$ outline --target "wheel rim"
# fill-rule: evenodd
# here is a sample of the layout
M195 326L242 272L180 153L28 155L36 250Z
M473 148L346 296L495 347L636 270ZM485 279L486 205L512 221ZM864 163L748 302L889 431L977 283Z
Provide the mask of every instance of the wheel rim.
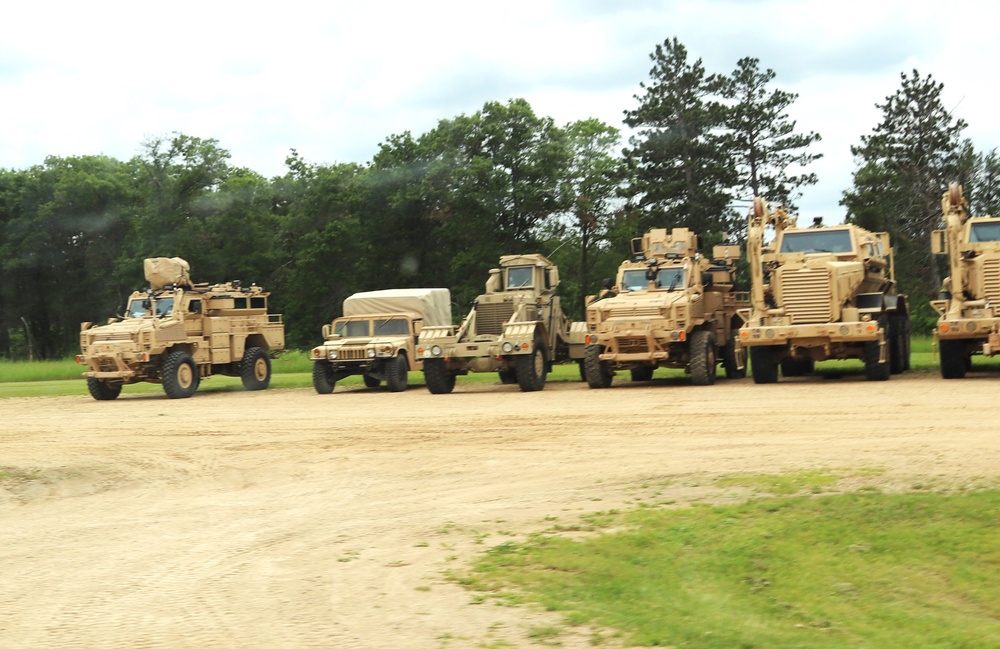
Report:
M191 365L187 363L183 363L178 367L177 374L177 382L180 387L184 389L190 388L193 384L194 376Z
M267 363L265 358L261 357L256 360L254 367L254 372L255 376L258 381L264 381L267 377Z
M535 376L541 376L544 372L544 356L540 350L536 350L534 361L534 370Z

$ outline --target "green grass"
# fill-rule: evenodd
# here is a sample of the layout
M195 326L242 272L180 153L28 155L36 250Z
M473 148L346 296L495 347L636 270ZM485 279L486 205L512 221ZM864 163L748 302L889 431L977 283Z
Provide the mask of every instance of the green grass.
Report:
M81 375L85 368L73 359L55 361L0 361L0 398L58 396L88 394L86 385ZM287 351L272 361L272 374L271 387L275 389L312 387L312 361L306 351ZM239 378L217 375L203 381L197 392L216 392L239 391L243 389ZM575 363L556 365L548 377L548 381L580 381L579 370ZM465 383L499 383L496 372L484 373L472 373L458 378L458 385ZM123 394L144 393L162 393L162 388L159 384L137 383L123 387ZM338 387L358 387L363 384L361 376L352 376L337 382ZM424 386L422 373L410 372L409 381L411 386Z
M972 492L887 494L874 491L837 495L767 498L730 506L695 506L678 509L641 509L594 518L615 531L577 541L550 534L535 535L525 543L506 542L490 549L462 582L505 603L533 602L563 614L568 625L591 624L612 630L630 645L717 648L797 647L801 648L882 647L930 648L935 647L991 648L1000 646L1000 490Z

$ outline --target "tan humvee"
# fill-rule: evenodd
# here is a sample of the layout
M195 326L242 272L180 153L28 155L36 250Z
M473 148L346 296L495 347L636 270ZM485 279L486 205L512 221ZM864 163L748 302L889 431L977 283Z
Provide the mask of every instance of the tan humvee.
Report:
M314 387L319 394L330 394L338 380L351 375L363 374L365 386L376 387L384 380L388 389L394 392L404 391L408 384L408 372L423 370L423 359L416 351L416 339L424 326L446 326L451 324L450 290L443 288L406 288L357 293L344 300L343 316L323 326L324 343L312 349Z
M657 367L683 368L690 373L696 386L714 384L718 364L722 364L728 378L745 377L745 365L735 342L735 333L741 322L737 310L749 304L746 294L732 291L739 249L737 245L715 246L712 261L698 254L698 236L686 228L675 228L668 233L666 229L655 229L632 241L633 260L627 260L620 265L614 286L607 280L601 298L588 304L584 373L590 388L608 388L616 371L629 370L633 381L649 381Z
M907 297L896 293L892 252L888 232L872 232L849 223L825 227L818 218L811 227L801 228L782 206L771 212L762 198L757 197L750 212L747 245L751 276L751 309L745 313L746 325L739 330L739 344L750 349L750 363L754 383L775 383L780 369L785 376L799 376L812 372L815 362L830 359L859 359L864 361L867 380L887 380L890 375L910 369L910 324ZM775 238L768 246L764 245L765 227L773 225Z
M144 261L145 276L150 285L148 289L131 293L124 316L110 319L107 325L94 326L89 322L82 323L80 336L81 352L76 361L87 366L86 377L90 394L99 401L118 398L123 385L141 382L161 383L168 398L190 397L197 389L201 379L216 374L241 377L244 387L250 391L268 388L271 375L270 355L284 348L284 329L281 315L267 313L268 293L258 286L243 287L238 280L222 284L191 284L188 263L181 258L151 258Z

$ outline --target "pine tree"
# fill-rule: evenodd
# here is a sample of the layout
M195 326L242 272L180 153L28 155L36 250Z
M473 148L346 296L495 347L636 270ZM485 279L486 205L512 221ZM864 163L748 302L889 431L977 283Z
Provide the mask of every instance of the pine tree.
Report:
M820 158L823 154L810 153L804 149L822 139L818 133L799 134L795 132L796 122L788 118L787 111L799 95L776 89L770 90L768 86L777 74L770 69L760 72L758 58L745 57L739 61L725 87L725 96L730 102L726 123L730 130L730 152L733 157L739 180L736 199L750 205L755 196L763 196L770 202L794 207L793 201L801 195L799 188L817 183L816 173L789 174L789 167L801 168Z
M967 123L953 117L943 104L941 97L943 85L914 71L908 76L901 72L901 87L882 104L875 104L883 113L882 121L852 149L860 165L854 176L854 188L845 192L841 204L848 208L847 220L869 229L889 232L895 249L897 277L904 291L913 294L912 304L921 308L925 301L921 297L933 295L941 284L941 275L930 254L929 245L930 233L939 225L941 218L940 200L949 183L970 177L973 171L970 145L959 138Z
M995 216L1000 215L1000 160L996 148L987 153L978 155L976 161L975 190L971 200L973 213L979 215L990 215Z
M735 171L727 150L724 130L726 110L720 96L726 80L718 75L707 75L700 59L689 63L687 49L674 37L655 47L650 57L653 63L650 82L641 84L645 92L636 96L640 106L626 113L625 124L638 130L625 153L632 177L624 192L632 211L637 212L640 227L687 227L701 234L733 230L740 218L729 207L731 196L730 189L735 183Z

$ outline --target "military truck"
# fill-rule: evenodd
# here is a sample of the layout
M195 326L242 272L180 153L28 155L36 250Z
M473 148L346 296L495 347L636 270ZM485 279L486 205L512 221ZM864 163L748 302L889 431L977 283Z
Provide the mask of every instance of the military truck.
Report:
M189 398L197 389L201 380L215 374L240 377L246 390L261 390L268 387L271 376L271 355L284 349L284 327L281 314L267 313L267 292L257 285L245 286L238 280L220 284L191 283L189 265L184 259L176 258L149 258L144 261L144 275L150 287L131 294L124 314L101 326L88 322L81 323L79 363L88 366L84 373L91 396L98 400L113 400L119 396L123 385L141 382L160 383L169 398Z
M321 394L332 394L336 381L351 375L362 375L366 387L378 387L384 380L389 391L396 392L404 391L408 384L408 372L423 370L423 357L416 353L416 342L423 326L449 326L452 321L449 289L443 288L412 288L383 290L355 293L343 302L343 316L323 326L324 343L312 349L314 389Z
M798 227L796 220L782 206L771 212L763 199L757 196L749 216L747 251L751 275L751 308L744 316L746 323L739 331L739 345L749 348L751 371L755 384L778 382L779 367L784 376L799 376L813 372L815 362L831 359L861 359L864 363L867 380L883 380L910 368L910 323L907 296L896 293L892 252L888 232L872 232L849 223L824 227L821 219L815 219L811 227ZM773 226L774 238L767 246L764 241L766 226Z
M931 248L934 254L948 254L950 276L946 278L939 299L930 302L940 316L934 330L934 342L939 354L941 376L946 379L963 378L970 367L973 355L993 356L1000 353L1000 252L1000 217L988 216L969 217L968 206L960 185L953 182L941 199L946 228L932 232Z
M619 267L615 284L606 281L605 289L597 299L592 298L587 308L584 371L589 388L608 388L617 371L629 370L633 381L649 381L657 367L682 368L690 374L695 385L709 385L715 383L718 365L722 364L727 378L738 378L746 375L745 364L735 341L736 331L742 322L738 312L749 305L747 294L732 291L739 245L715 246L711 260L698 253L698 235L685 228L675 228L669 232L665 229L653 229L630 243L633 259L624 261Z
M425 382L430 392L435 394L450 393L454 388L457 376L473 372L497 372L501 381L506 384L516 383L522 391L542 390L553 363L570 358L570 322L564 315L556 292L559 285L558 268L542 254L502 255L498 268L491 269L485 292L474 301L471 310L459 326L425 326L420 333L417 352L422 356Z

